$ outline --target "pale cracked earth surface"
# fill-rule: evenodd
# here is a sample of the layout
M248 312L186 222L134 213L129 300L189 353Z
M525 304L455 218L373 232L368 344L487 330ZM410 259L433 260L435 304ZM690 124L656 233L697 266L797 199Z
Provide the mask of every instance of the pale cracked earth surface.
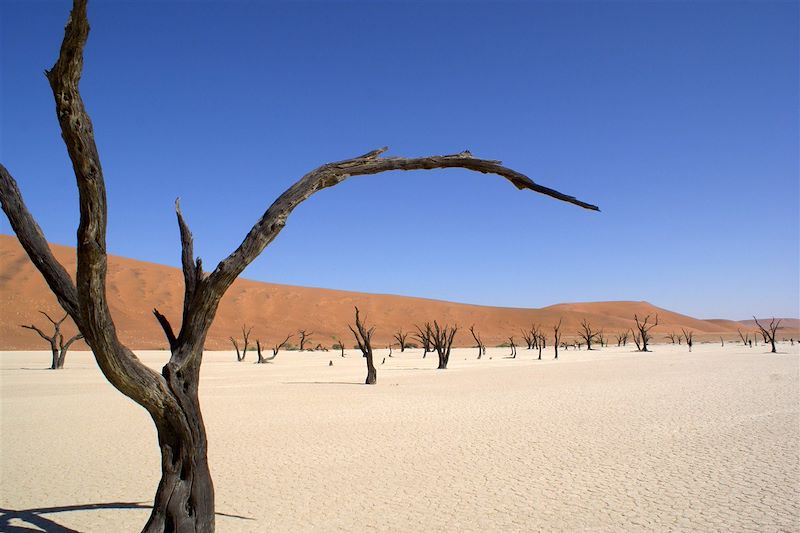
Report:
M562 353L556 362L549 348L538 362L532 351L520 350L517 360L505 359L507 349L491 349L487 358L475 361L475 350L455 350L447 371L435 371L435 358L421 359L418 349L381 361L387 352L378 351L378 385L364 386L364 361L351 350L344 360L335 353L281 353L272 365L237 363L232 352L206 353L200 391L210 444L210 462L217 494L217 531L800 531L800 435L798 346L780 345L782 354L767 354L763 348L702 344L690 355L684 347L655 346L652 354L638 354L627 348ZM43 352L0 353L0 531L138 531L146 520L160 469L154 427L145 412L106 384L88 353L70 353L65 371L47 371L48 355ZM141 352L142 359L156 368L165 360L165 353Z

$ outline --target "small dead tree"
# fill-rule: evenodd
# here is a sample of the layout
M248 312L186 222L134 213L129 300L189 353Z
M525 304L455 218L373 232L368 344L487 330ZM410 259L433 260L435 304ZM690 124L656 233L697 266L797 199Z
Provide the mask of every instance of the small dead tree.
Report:
M511 358L516 358L517 353L515 341L513 336L512 336L508 338L509 346L511 350L510 355Z
M249 338L252 327L248 328L244 325L242 326L243 344L243 348L240 352L240 347L237 340L233 337L229 337L234 346L236 351L237 361L240 362L244 361L249 345Z
M405 350L407 344L406 342L409 332L403 332L402 328L396 332L393 336L397 341L400 347L401 353Z
M50 337L46 334L34 324L20 326L23 328L35 331L40 337L49 342L51 349L52 357L50 370L62 369L64 365L66 355L70 346L76 341L83 338L83 334L79 333L71 337L65 342L63 334L61 332L61 325L69 315L67 312L61 320L55 320L43 311L38 311L50 321L54 329L53 333Z
M597 339L598 333L597 331L593 330L591 324L584 318L580 323L581 329L577 333L579 337L584 340L587 346L587 350L593 350L592 345L592 341Z
M748 346L752 346L752 343L750 342L749 333L742 333L742 331L738 329L737 328L737 332L741 340L743 345Z
M771 346L771 353L777 353L776 346L776 332L780 327L781 319L776 320L773 316L769 325L764 326L753 316L754 320L763 338L765 339L764 343L770 342Z
M553 342L554 350L554 355L555 355L554 359L558 359L558 348L561 341L561 331L562 319L560 318L558 323L553 326L554 334L554 344ZM564 347L566 351L566 344Z
M344 343L340 338L336 337L333 338L336 344L332 347L334 348L338 347L340 350L340 354L343 359L345 356L345 347Z
M257 349L258 359L257 363L266 363L275 359L281 348L283 348L293 336L292 334L289 334L283 341L275 345L271 348L272 352L272 356L265 358L262 355L261 348L259 340L256 341Z
M677 340L681 338L680 334L675 334L674 332L670 332L665 335L665 337L671 341L671 344L676 344Z
M478 354L477 359L481 359L482 355L485 355L485 347L479 334L475 330L472 324L469 329L472 336L477 345L478 350Z
M543 333L540 328L537 332L537 342L538 356L538 360L542 360L542 352L546 347L546 337L544 333Z
M637 348L642 352L649 352L648 344L652 339L650 332L651 329L658 325L658 316L656 313L654 322L649 322L651 315L645 316L643 321L639 320L638 315L634 315L636 327L638 331L637 333L639 340L637 343Z
M683 336L689 349L689 352L692 352L693 340L693 331L684 329L682 327L682 330Z
M607 341L604 332L605 331L601 328L597 333L597 340L601 347L601 348L606 346L607 345Z
M458 329L458 325L450 326L446 325L440 326L437 321L433 321L433 326L426 324L426 329L429 333L432 346L438 355L439 363L437 369L446 369L448 364L453 341Z
M615 334L615 338L617 342L618 347L622 346L626 346L627 342L629 338L629 333L630 332L626 331L624 332Z
M430 324L427 323L422 327L415 325L415 329L419 332L413 335L420 341L423 349L423 354L422 359L426 358L427 353L433 351L433 347L431 335Z
M299 330L298 332L300 336L299 343L299 351L303 351L305 347L306 342L310 341L310 339L314 332L307 332L307 330Z
M367 375L365 384L371 385L376 383L377 379L377 372L373 362L373 352L371 344L371 340L375 327L367 328L364 322L361 320L358 307L355 307L355 329L352 325L348 325L348 327L355 337L358 347L366 360L367 370Z
M534 331L536 326L532 325L531 330L527 330L521 329L521 333L526 344L526 349L530 350L534 347L535 339L535 335Z

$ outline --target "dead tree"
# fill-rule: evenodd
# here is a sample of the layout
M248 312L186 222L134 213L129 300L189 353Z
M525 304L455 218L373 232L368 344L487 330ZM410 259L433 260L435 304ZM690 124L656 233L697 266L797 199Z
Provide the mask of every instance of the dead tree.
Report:
M299 330L298 332L300 336L299 343L299 351L303 352L305 345L305 343L308 342L313 334L313 332L308 332L305 330Z
M413 335L421 342L423 349L423 354L422 359L426 358L427 353L433 351L433 347L430 328L428 322L422 327L418 326L420 325L415 325L416 330L417 328L418 333Z
M233 337L229 337L234 346L236 351L237 361L240 362L244 361L249 344L249 337L252 327L248 328L244 324L242 327L242 332L244 343L243 348L240 352L240 347L237 340Z
M675 344L677 340L681 338L680 334L675 334L674 332L670 332L665 335L665 337L671 341L671 344Z
M542 360L542 352L546 345L546 336L541 330L537 330L537 338L538 360Z
M527 331L522 328L521 333L526 344L526 349L530 350L534 347L535 339L535 334L534 332L535 326L532 325L532 329Z
M451 327L446 324L442 327L435 320L432 327L429 323L425 326L429 334L433 349L437 352L439 361L437 369L446 369L448 364L453 341L458 329L457 324Z
M689 348L689 352L692 352L693 340L693 331L684 329L682 328L683 337L685 338L688 348Z
M333 348L336 348L337 344L341 352L340 354L343 359L345 356L345 346L343 342L340 338L336 337L334 337L334 339L336 343Z
M606 346L607 344L606 338L604 334L604 330L601 328L597 333L596 337L599 344L600 344L601 348Z
M593 330L590 323L584 318L580 323L581 329L577 333L579 337L584 340L587 346L587 350L593 350L592 345L592 341L596 339L598 335L598 332Z
M752 346L752 343L750 342L749 333L742 334L741 330L737 329L737 332L739 336L742 341L743 345L748 346L748 345Z
M482 355L485 355L485 347L479 334L475 332L474 325L471 325L469 329L472 336L477 345L478 350L478 354L477 359L481 359Z
M358 307L355 307L355 329L352 325L348 325L348 327L355 337L358 347L366 360L367 370L367 375L365 383L369 385L377 383L377 372L373 362L373 352L371 344L371 340L375 327L367 328L364 322L361 320Z
M384 147L354 158L323 165L311 171L280 195L255 223L239 246L209 273L204 273L202 262L194 257L193 238L176 200L176 210L181 242L181 258L185 289L179 330L176 334L167 318L155 312L170 346L171 357L160 372L150 369L119 339L108 304L106 287L107 269L107 202L105 182L92 124L78 88L83 66L83 51L89 32L85 0L74 0L56 64L46 73L54 96L56 115L77 182L80 219L76 239L77 273L74 281L53 255L45 237L26 206L16 181L4 165L0 165L0 203L18 239L65 311L70 315L92 350L101 371L114 387L147 410L155 423L161 454L161 477L145 532L210 532L215 529L214 490L207 459L207 437L198 397L198 384L204 344L223 296L240 274L282 231L292 210L315 193L340 183L352 176L374 175L389 171L454 168L499 175L521 189L528 189L593 211L599 208L533 182L526 176L495 161L476 158L467 151L452 155L411 158L382 156Z
M510 357L512 358L516 358L517 353L515 341L513 336L512 336L508 338L509 345L511 350Z
M262 357L260 342L258 340L256 341L257 349L258 359L257 363L265 363L274 360L282 347L283 348L293 336L292 334L289 334L283 341L277 344L272 347L272 356L267 358Z
M558 359L558 348L561 341L561 330L562 320L560 317L558 324L553 326L554 334L554 344L553 342L554 349L555 359ZM566 346L564 346L564 347L566 351Z
M637 351L642 351L641 348L642 344L641 343L641 337L639 333L638 332L634 332L631 329L630 333L631 337L635 344L637 348Z
M770 342L771 346L771 353L777 353L776 346L776 332L780 327L781 319L776 320L773 316L771 320L770 324L766 326L762 326L757 319L753 317L756 324L765 340L764 343Z
M658 314L655 315L655 319L653 323L649 323L650 315L645 316L644 320L640 322L637 315L635 313L634 317L637 330L638 340L636 344L639 351L644 352L648 352L648 343L653 339L649 332L654 327L658 324Z
M71 337L65 342L63 334L61 332L61 325L70 314L66 314L59 320L55 320L43 311L38 311L50 321L54 329L53 333L50 337L33 324L29 325L21 325L22 328L29 329L35 331L40 337L49 342L51 348L52 356L51 365L50 369L62 369L64 365L66 355L70 346L76 341L82 339L83 335L79 333Z
M630 332L626 331L624 332L615 334L615 337L617 341L617 345L618 347L622 346L626 346L627 342L629 338L629 333Z
M400 329L392 336L397 340L401 350L401 354L405 350L406 346L406 340L408 336L408 332L404 333L402 329Z

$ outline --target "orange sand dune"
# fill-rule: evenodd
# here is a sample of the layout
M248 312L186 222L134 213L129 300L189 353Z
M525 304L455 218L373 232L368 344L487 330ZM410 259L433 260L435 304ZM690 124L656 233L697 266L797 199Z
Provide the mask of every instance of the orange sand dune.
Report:
M206 344L209 349L227 349L231 347L229 337L238 335L242 324L253 325L252 340L259 339L266 345L302 328L315 332L310 345L332 346L337 335L349 346L354 343L346 324L352 320L353 305L358 305L376 329L375 342L383 347L392 341L391 336L397 329L412 330L414 325L430 320L459 324L464 328L456 337L456 345L471 346L473 341L466 327L474 323L488 346L505 342L511 334L521 343L520 330L534 323L545 326L549 336L552 324L563 318L564 338L573 337L582 319L586 318L592 325L609 333L633 328L633 315L659 314L660 324L653 332L657 341L663 341L665 333L683 328L694 330L699 338L721 336L737 338L736 329L745 327L738 322L719 320L701 320L658 308L646 302L612 302L561 304L539 309L502 308L452 303L427 299L279 285L240 279L235 282L223 299ZM156 307L172 320L175 328L179 327L183 290L182 272L176 268L112 256L109 260L107 291L113 318L122 341L136 349L165 348L166 340L151 312ZM33 322L42 327L47 323L37 310L64 316L55 299L15 238L0 234L0 350L45 349L46 345L36 334L18 326ZM69 272L75 273L76 263L74 248L52 244L53 253ZM75 326L71 322L64 328L67 336L75 332ZM82 343L76 343L75 349L87 349Z

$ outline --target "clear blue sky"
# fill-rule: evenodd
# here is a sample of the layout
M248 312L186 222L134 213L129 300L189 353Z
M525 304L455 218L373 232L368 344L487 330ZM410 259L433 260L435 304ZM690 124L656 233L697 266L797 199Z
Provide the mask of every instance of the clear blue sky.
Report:
M393 154L411 156L470 151L481 157L500 159L541 183L601 206L597 214L516 189L500 178L459 171L405 173L355 178L315 196L297 209L277 241L244 273L247 278L290 284L408 295L492 305L535 307L569 301L642 300L699 317L800 316L800 199L798 167L798 2L520 2L510 3L418 2L151 2L91 2L91 28L81 89L93 120L107 182L110 208L109 253L178 266L179 244L172 204L179 195L199 252L209 269L232 250L275 197L311 168L388 144ZM58 130L51 93L43 73L55 60L69 9L69 2L5 2L0 3L2 38L1 160L17 178L29 206L51 242L74 245L78 215L74 177ZM3 216L0 233L12 233Z

